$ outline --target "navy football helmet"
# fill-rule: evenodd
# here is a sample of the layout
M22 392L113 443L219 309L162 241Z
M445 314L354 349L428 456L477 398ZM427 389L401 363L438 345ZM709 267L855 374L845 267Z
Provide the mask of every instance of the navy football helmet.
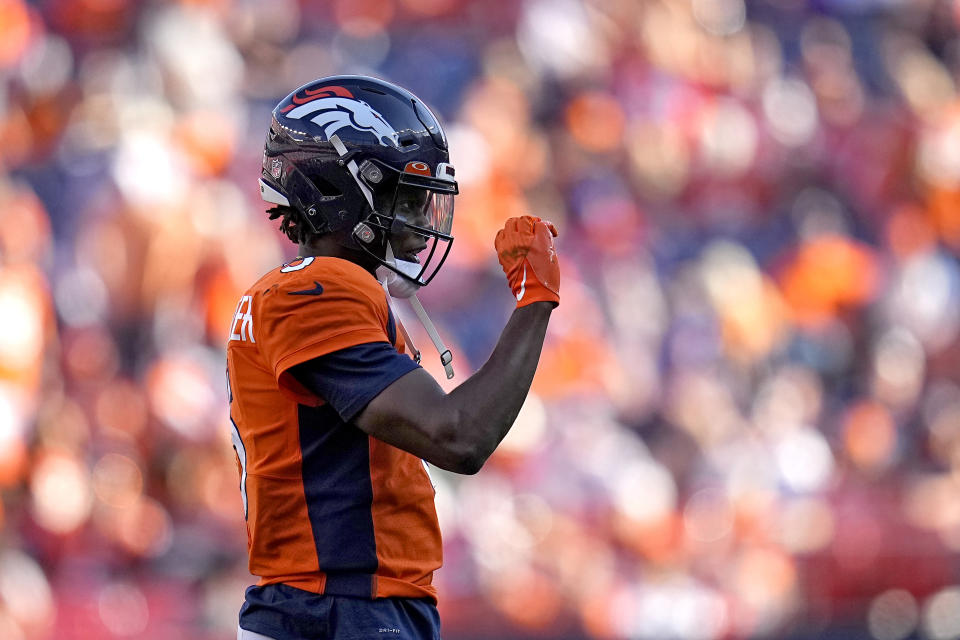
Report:
M275 107L263 157L260 190L264 201L297 209L314 234L334 233L343 245L361 250L400 276L422 287L431 281L448 255L453 239L451 233L455 197L458 188L443 129L430 109L412 93L394 84L367 76L334 76L316 80L295 90ZM397 267L390 241L406 228L427 242L421 258L410 255L395 258L420 263L419 274L406 273Z

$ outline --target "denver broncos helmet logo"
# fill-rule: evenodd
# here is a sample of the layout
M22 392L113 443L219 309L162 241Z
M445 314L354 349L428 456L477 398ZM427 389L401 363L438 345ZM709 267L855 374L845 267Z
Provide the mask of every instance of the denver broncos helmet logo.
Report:
M291 103L281 110L288 118L295 119L307 118L322 129L325 139L328 140L341 129L349 127L359 131L369 132L376 136L379 142L385 146L399 148L398 133L393 126L388 123L384 117L367 103L357 99L347 89L337 86L306 90L304 96L294 95Z

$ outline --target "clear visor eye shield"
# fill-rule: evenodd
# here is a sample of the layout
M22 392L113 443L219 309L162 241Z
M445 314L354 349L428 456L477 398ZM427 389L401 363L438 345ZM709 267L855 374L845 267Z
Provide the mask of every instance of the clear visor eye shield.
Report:
M417 290L431 281L445 261L454 241L451 233L454 213L454 197L458 192L453 166L441 162L433 176L427 163L413 161L401 173L365 160L360 166L335 134L330 140L367 200L373 213L354 227L352 236L362 250L379 260L382 265L377 274L388 294L394 298L406 299L437 349L448 379L453 377L452 357L416 295ZM401 236L407 231L426 243L425 249L417 245L417 255L395 257L392 240ZM379 208L369 185L390 184L394 179L396 183L391 201ZM384 258L380 258L370 249L377 237L375 229L380 229L382 238L387 238ZM401 322L403 338L419 363L421 356Z

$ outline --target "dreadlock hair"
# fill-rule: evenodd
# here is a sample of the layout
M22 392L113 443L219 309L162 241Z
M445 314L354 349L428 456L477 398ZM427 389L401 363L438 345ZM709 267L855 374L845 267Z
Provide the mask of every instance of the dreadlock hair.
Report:
M295 244L299 245L307 243L311 236L315 235L300 211L293 207L283 205L279 205L267 210L270 220L281 218L279 229Z

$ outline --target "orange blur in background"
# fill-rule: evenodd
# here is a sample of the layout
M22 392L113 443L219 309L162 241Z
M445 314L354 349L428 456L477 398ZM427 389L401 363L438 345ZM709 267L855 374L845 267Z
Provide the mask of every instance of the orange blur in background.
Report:
M6 640L233 639L247 573L243 513L226 415L223 349L238 295L259 276L296 252L267 218L256 185L270 109L293 88L322 75L365 72L405 85L433 105L446 126L460 185L451 258L422 297L454 355L458 382L483 363L513 305L491 245L505 218L530 212L558 225L564 296L551 324L534 388L513 430L481 473L470 478L435 472L446 565L436 576L445 638L679 639L796 638L895 640L960 638L960 273L960 67L960 3L856 0L463 0L191 0L144 3L121 0L0 0L0 638ZM428 348L424 366L450 388ZM430 345L411 322L417 345Z

